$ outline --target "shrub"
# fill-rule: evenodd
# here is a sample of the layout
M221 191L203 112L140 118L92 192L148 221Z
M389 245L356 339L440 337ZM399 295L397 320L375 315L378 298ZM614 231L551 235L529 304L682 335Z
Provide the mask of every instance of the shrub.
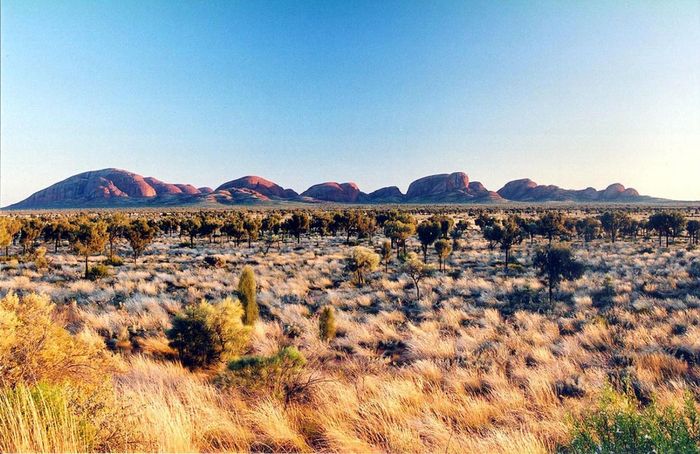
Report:
M86 385L104 381L104 375L115 369L112 357L105 349L102 339L88 332L82 332L74 336L55 321L55 307L46 295L27 294L20 299L13 292L0 299L0 385L11 386L22 383L74 381Z
M238 286L238 295L242 303L244 311L243 322L246 325L253 325L259 316L259 310L256 299L256 285L254 273L251 266L245 266L241 273Z
M230 360L240 354L247 345L249 331L242 323L243 310L239 302L228 297L215 306L203 301L196 305L189 306L181 313L174 317L171 328L166 333L171 347L178 351L179 358L186 367L192 369L210 366L222 361Z
M661 407L654 403L644 408L632 397L606 389L602 397L598 408L574 424L574 436L569 444L560 448L560 452L569 453L590 453L594 452L615 453L629 453L633 452L646 453L656 452L671 453L700 453L700 419L692 397L688 397L683 408L679 410L669 407Z
M204 259L205 264L210 267L217 268L223 268L226 264L226 260L223 258L219 256L206 256Z
M332 306L326 306L322 309L319 321L319 332L321 340L326 341L332 340L336 334L336 330L335 317L334 310Z
M104 264L112 266L122 266L124 263L123 259L115 255L110 258L104 261Z
M290 390L294 388L301 372L306 364L306 359L296 347L290 346L281 349L273 356L245 356L232 361L228 365L227 372L220 377L220 383L225 386L237 386L252 392L264 390L279 398L283 397L287 398Z
M90 267L88 272L85 277L89 280L95 281L104 278L108 277L110 274L109 269L106 265L102 264L98 264Z
M376 270L380 262L380 256L368 248L362 246L358 246L353 248L352 252L347 262L347 270L353 273L357 283L361 285L365 283L365 274Z

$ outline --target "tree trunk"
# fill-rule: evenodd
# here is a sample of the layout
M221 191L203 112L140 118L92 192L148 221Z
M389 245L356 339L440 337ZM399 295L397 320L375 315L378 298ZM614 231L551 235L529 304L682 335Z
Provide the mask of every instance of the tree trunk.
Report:
M89 255L86 255L85 258L85 279L89 278L88 277L88 265Z

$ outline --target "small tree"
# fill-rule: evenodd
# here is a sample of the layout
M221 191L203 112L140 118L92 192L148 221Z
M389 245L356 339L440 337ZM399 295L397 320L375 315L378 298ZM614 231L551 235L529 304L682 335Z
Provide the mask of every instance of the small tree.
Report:
M403 222L400 220L390 220L385 223L384 226L385 235L390 239L397 249L397 256L398 258L402 247L405 254L406 252L406 241L415 233L416 229L415 224L408 222Z
M236 246L239 246L241 241L245 237L247 233L245 229L243 223L243 219L238 215L229 217L224 220L223 226L221 228L221 232L225 234L228 239L232 237L234 239Z
M27 252L27 248L33 250L36 242L43 230L44 224L39 218L31 218L23 222L21 230L20 243L23 249L23 254Z
M436 241L434 246L438 257L440 271L444 271L445 267L445 261L452 251L452 247L450 241L446 239L441 239Z
M325 306L322 310L319 319L319 333L321 340L325 341L329 341L335 338L336 334L336 330L335 315L333 306Z
M57 253L60 244L63 239L67 239L74 230L74 228L68 220L64 218L59 218L47 224L44 228L43 233L46 240L54 242L54 253Z
M174 317L171 328L166 332L171 347L177 350L181 361L186 367L193 369L210 366L222 361L227 361L234 358L242 352L247 344L249 329L242 324L243 309L238 301L228 298L216 305L202 301L198 304L189 306Z
M696 246L698 243L698 239L700 231L700 221L696 220L689 220L686 227L689 237L689 241L691 245L695 244Z
M575 225L576 233L583 238L584 242L588 243L599 236L601 226L601 222L597 219L591 217L587 217L578 220Z
M510 251L513 246L521 243L523 239L523 233L516 219L512 217L508 217L500 224L496 224L493 229L495 241L499 244L505 255L505 261L504 265L506 269L508 268Z
M571 280L579 278L583 274L584 268L582 264L574 259L572 252L569 248L561 246L559 247L553 247L537 251L533 260L533 264L538 270L538 274L544 278L548 287L549 300L551 305L553 298L553 289L563 280Z
M242 303L244 311L243 322L246 325L253 325L259 316L259 308L256 299L256 283L253 268L247 264L242 270L238 286L238 295Z
M361 246L356 246L352 251L347 263L347 269L354 274L355 279L358 284L363 285L365 282L365 275L370 272L374 271L378 267L380 260L380 256L368 248Z
M389 262L391 258L392 251L391 240L384 240L381 245L380 253L382 261L385 267L385 272L388 273Z
M428 220L423 222L418 225L417 230L418 237L423 251L423 261L427 263L427 254L429 246L433 244L442 234L441 224L437 221Z
M295 212L285 221L284 226L287 231L296 238L298 245L301 239L301 235L307 233L310 227L310 219L309 215L303 212Z
M73 248L78 254L84 257L85 263L85 278L88 279L89 267L89 256L99 253L103 251L108 240L106 223L102 221L82 221L79 225L73 240Z
M145 250L153 241L156 236L158 230L156 226L143 219L138 219L133 221L126 227L125 232L126 237L132 249L135 263Z
M110 262L114 262L114 247L117 241L124 236L129 223L125 215L121 213L117 213L107 219L107 228L109 247L109 258Z
M190 217L183 219L180 223L180 229L181 235L185 234L189 237L190 241L190 247L194 247L194 242L196 237L199 233L201 225L201 220L197 217Z
M539 230L542 235L548 238L549 245L551 245L553 237L566 231L564 215L559 211L549 211L541 217L538 222Z
M0 217L0 247L5 248L5 255L8 256L8 250L9 246L12 242L14 235L11 234L9 229L10 219L4 217Z
M251 215L246 215L243 222L243 226L245 230L248 241L248 246L252 248L252 242L258 240L260 233L262 222L258 217Z
M405 257L402 269L412 279L416 293L416 299L420 299L420 289L419 284L422 279L433 274L434 272L434 268L422 262L415 252L410 252Z

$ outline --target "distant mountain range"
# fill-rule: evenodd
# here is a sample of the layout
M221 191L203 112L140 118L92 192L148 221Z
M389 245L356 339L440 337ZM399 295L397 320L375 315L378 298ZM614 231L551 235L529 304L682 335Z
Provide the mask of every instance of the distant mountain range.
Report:
M138 206L223 205L298 202L303 203L320 203L327 202L353 204L403 203L477 203L522 202L607 202L630 203L662 200L640 195L637 191L617 183L599 191L591 187L580 190L570 190L551 185L540 185L528 179L512 181L496 192L488 190L481 183L470 180L464 172L426 176L412 182L405 195L395 186L385 187L369 193L362 192L355 183L326 182L314 185L300 194L291 189L286 189L273 182L257 176L247 176L226 182L214 189L186 184L167 183L152 177L146 177L124 170L110 168L81 173L54 184L7 208L12 209L81 208L133 207Z

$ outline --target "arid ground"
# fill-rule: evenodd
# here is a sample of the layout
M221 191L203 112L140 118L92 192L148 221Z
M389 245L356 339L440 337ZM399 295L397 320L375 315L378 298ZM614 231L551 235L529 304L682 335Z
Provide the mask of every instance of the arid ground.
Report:
M600 446L618 449L647 440L663 452L694 452L700 439L700 422L696 419L700 391L700 251L688 226L700 216L697 208L678 208L684 223L680 231L648 224L657 208L593 207L565 208L462 208L340 209L140 212L126 213L110 243L98 239L93 252L85 252L92 233L83 226L104 223L108 237L114 212L84 213L61 212L1 215L11 238L0 266L0 451L154 451L501 452L506 453L589 452ZM549 276L535 259L551 249L569 251L578 270L556 279L549 299ZM424 222L449 219L424 250L415 228ZM246 265L253 269L254 303L238 282ZM622 215L614 236L600 222L606 211ZM488 234L493 226L507 230L517 224L512 241ZM390 222L414 225L402 241ZM212 218L213 228L187 226L186 220ZM559 220L549 234L541 219L554 212ZM441 267L435 243L450 246ZM396 235L385 260L381 255L386 236ZM240 216L241 224L223 232L231 216ZM135 258L133 245L144 235L143 252ZM154 230L139 233L138 218ZM257 304L257 318L248 312L250 304ZM259 224L239 230L253 217ZM591 231L576 221L589 218ZM411 275L417 272L419 296ZM53 227L63 221L62 236ZM6 226L20 223L19 232Z

